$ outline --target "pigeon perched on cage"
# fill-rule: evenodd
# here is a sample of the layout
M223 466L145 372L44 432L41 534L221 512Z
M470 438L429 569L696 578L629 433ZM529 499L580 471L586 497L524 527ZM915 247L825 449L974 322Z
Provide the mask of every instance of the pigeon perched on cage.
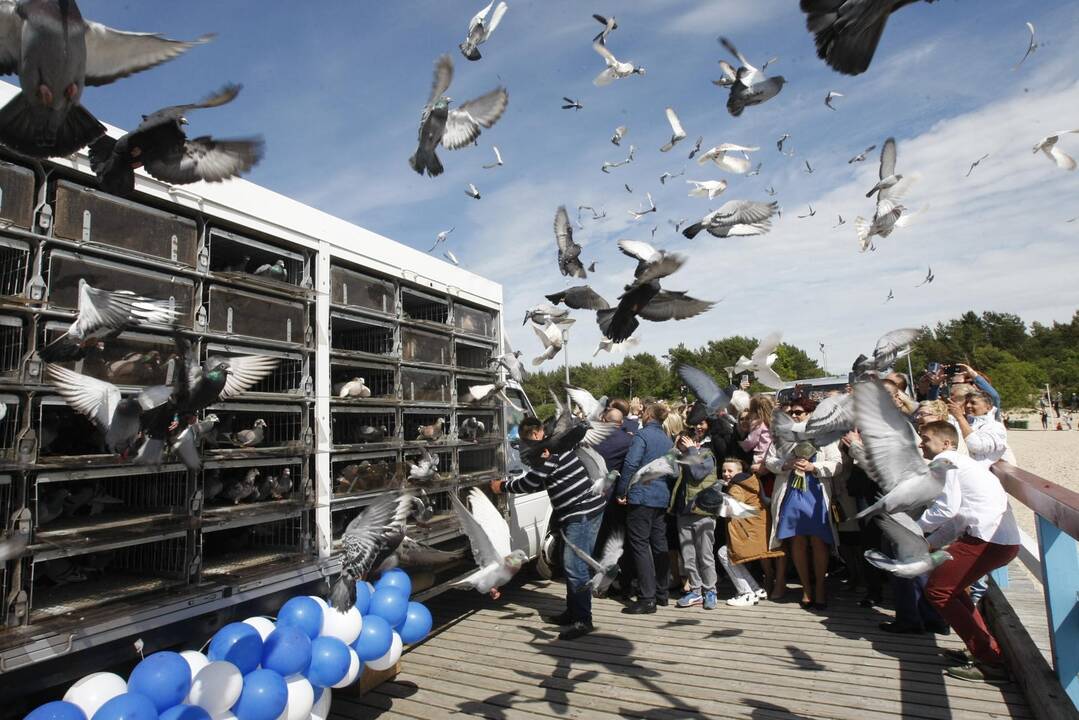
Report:
M364 508L363 512L349 523L342 536L343 552L342 570L330 593L328 603L340 612L345 612L355 604L356 596L355 584L357 580L366 580L369 573L394 553L403 540L406 522L413 505L411 492L385 494Z
M263 158L264 146L261 138L216 139L208 135L188 139L183 127L188 123L186 116L192 110L222 106L233 101L243 86L228 84L199 102L166 107L144 116L136 129L116 139L103 134L90 147L90 163L104 191L125 197L134 191L134 168L142 166L149 175L171 185L189 184L200 181L219 182L238 176L249 170Z
M434 423L425 425L420 425L417 430L417 439L430 442L440 440L444 434L445 418L439 417Z
M255 420L252 428L239 431L234 434L233 439L236 445L241 448L258 446L263 442L265 435L265 431L268 426L267 422L261 418Z
M432 454L425 449L417 462L408 461L409 468L408 481L422 483L436 483L441 481L438 471L439 461L438 457Z
M137 295L128 291L109 291L92 287L81 277L78 288L78 314L65 333L39 351L39 356L46 362L62 362L82 359L90 348L97 347L100 342L111 340L127 329L144 322L159 324L170 324L179 316L179 310L170 300L157 300Z
M365 383L365 379L360 377L355 377L343 384L339 393L339 398L358 398L363 399L370 398L372 393L371 389Z
M288 282L288 272L283 259L277 259L274 263L270 264L269 263L261 265L254 271L254 275L284 282Z
M195 45L207 42L213 36L207 35L193 41L175 41L156 34L124 32L84 19L74 0L51 1L40 0L32 2L6 2L0 5L0 34L5 38L0 54L0 73L19 75L21 91L0 110L0 142L18 152L36 157L60 157L69 155L105 133L105 128L80 102L85 85L104 85L172 59Z
M489 593L496 601L500 596L499 588L507 583L528 560L527 554L522 550L512 550L509 527L505 519L487 496L479 488L473 487L469 491L470 512L459 499L457 487L450 491L449 497L462 529L469 539L477 570L461 580L453 583L454 587L473 588L482 593Z
M486 432L486 428L484 423L474 416L471 416L464 419L460 424L458 431L458 437L465 440L476 441L478 437Z

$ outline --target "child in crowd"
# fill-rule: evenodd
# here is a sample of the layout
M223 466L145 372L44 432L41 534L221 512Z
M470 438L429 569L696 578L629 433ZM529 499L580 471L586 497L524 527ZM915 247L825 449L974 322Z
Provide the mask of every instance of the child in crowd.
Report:
M695 509L690 509L697 494L717 482L715 460L710 451L701 448L699 443L688 433L683 433L677 438L676 447L682 454L706 456L701 463L684 466L681 473L672 490L669 511L675 515L681 556L688 583L688 591L675 603L679 608L701 605L707 610L715 609L717 576L714 553L716 517Z
M735 587L737 595L725 601L728 606L742 607L756 604L768 594L759 586L744 564L759 559L764 570L766 585L774 584L773 558L782 556L782 551L769 550L767 546L769 527L767 510L761 502L759 480L756 473L745 473L743 461L737 458L726 458L721 466L721 479L725 486L725 491L735 499L757 510L757 515L745 518L733 518L728 521L727 532L728 542L717 551L720 561Z

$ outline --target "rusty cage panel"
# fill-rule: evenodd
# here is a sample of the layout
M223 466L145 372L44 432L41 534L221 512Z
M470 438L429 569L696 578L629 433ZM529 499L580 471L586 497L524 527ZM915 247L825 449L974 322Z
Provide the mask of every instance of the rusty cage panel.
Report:
M378 313L393 317L397 311L396 289L392 282L372 277L356 271L335 265L330 269L331 295L331 303L342 307Z
M10 225L26 230L31 230L36 200L36 179L33 171L27 168L0 160L0 226Z
M280 291L291 292L311 288L311 283L303 252L292 251L261 241L253 239L212 227L208 233L209 269L213 274L229 280L265 284ZM269 268L280 263L282 267L281 271L270 271ZM255 274L263 268L263 275Z
M232 337L239 337L297 345L306 345L310 339L306 323L307 309L305 304L222 286L214 285L209 288L206 332Z
M457 331L464 333L494 340L497 338L497 313L463 304L455 301L453 309L453 325Z

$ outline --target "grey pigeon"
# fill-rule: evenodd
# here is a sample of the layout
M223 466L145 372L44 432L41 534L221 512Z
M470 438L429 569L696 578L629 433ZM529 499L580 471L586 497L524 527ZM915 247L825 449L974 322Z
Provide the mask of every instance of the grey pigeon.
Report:
M264 440L265 430L268 426L267 422L262 417L255 420L252 429L246 429L236 432L234 436L235 443L240 447L253 447L261 444Z
M583 104L576 100L567 97L563 97L564 104L562 105L562 109L571 109L578 110L583 109Z
M511 378L518 382L523 382L523 369L519 359L522 354L521 351L511 351L491 359L491 363L496 363L506 369Z
M81 277L78 286L78 314L65 333L40 350L38 355L46 362L59 362L82 359L88 349L97 346L99 342L114 338L126 329L143 322L159 324L168 324L175 320L179 313L178 308L167 300L157 300L136 295L128 291L108 291L92 287Z
M143 412L150 410L155 403L147 389L135 396L123 397L116 385L74 372L60 366L49 364L48 373L58 392L71 408L88 418L105 435L105 443L110 452L125 455L134 449L142 428L141 421Z
M692 240L703 228L715 237L746 236L765 234L771 229L771 219L778 210L778 203L774 201L768 203L755 201L731 200L707 215L699 221L684 228L681 233Z
M508 7L505 1L499 1L496 7L494 0L479 11L470 21L465 41L458 46L462 53L469 61L476 61L482 57L477 47L488 40L500 22ZM491 6L495 6L492 13Z
M28 545L29 539L29 533L14 530L0 535L0 564L6 563L10 560L20 558L24 553Z
M807 28L814 36L818 56L834 69L843 74L856 75L866 72L871 62L888 19L894 11L919 0L801 0L800 7L806 15Z
M258 469L253 468L248 470L243 479L233 481L224 488L222 495L226 499L231 500L234 505L247 500L258 494L258 488L256 482L261 473Z
M602 597L618 575L620 570L619 561L623 552L625 540L624 530L617 528L608 535L599 558L594 558L587 552L573 543L562 533L563 540L570 549L593 570L592 576L589 580L588 584L594 597Z
M69 490L65 488L56 488L45 491L42 501L38 503L37 524L39 527L50 523L63 515L66 501L71 494Z
M558 262L561 275L582 278L587 277L587 273L579 258L583 248L573 240L572 229L565 206L559 206L556 212L554 223L554 229L558 251Z
M680 363L675 367L678 375L705 407L708 417L716 417L724 411L730 404L730 395L720 387L711 375L700 369L684 363Z
M669 276L682 267L686 261L686 257L679 253L658 250L645 242L622 239L618 241L618 248L624 255L636 259L638 263L634 273L634 284L643 284Z
M187 184L199 181L220 182L245 173L261 160L264 150L262 138L216 139L206 134L189 140L184 130L188 113L194 110L221 106L233 101L242 86L229 84L200 102L164 108L143 117L142 121L135 130L116 140L104 134L90 146L90 161L103 189L113 194L125 196L134 191L134 168L143 167L148 174L171 185Z
M544 296L551 302L555 304L564 303L568 307L574 309L587 309L596 310L609 308L609 304L588 285L578 285Z
M905 578L914 578L928 573L945 562L954 558L944 550L931 551L920 526L906 513L899 512L890 514L879 514L875 518L884 536L889 539L896 552L894 559L875 549L865 550L864 557L869 563L878 568Z
M688 155L688 159L693 159L698 152L700 151L703 140L703 136L699 136L695 142L694 146Z
M858 376L871 371L882 372L894 366L896 361L910 354L912 350L912 344L921 336L922 332L920 328L901 328L887 333L879 338L875 346L872 357L854 366L853 370Z
M919 513L939 496L943 490L947 471L956 467L947 458L937 458L927 465L918 448L918 440L907 418L896 408L891 394L879 380L872 379L854 384L855 418L864 448L864 468L885 495L858 514L858 518L869 517L881 512L888 513L906 512Z
M608 398L605 394L598 399L585 389L567 384L565 389L570 401L579 407L584 418L591 422L596 422L601 421L608 407Z
M378 569L383 572L391 567L416 568L436 567L447 564L463 558L466 552L464 548L451 551L440 550L413 539L405 535L394 554L380 565Z
M728 111L731 115L736 117L741 115L745 107L760 104L776 96L781 90L786 80L781 76L767 77L762 70L755 67L725 38L720 38L721 44L740 61L741 66L737 68L734 82L730 84L727 106Z
M694 317L710 309L715 303L694 298L682 291L668 291L661 288L659 281L654 280L646 283L636 283L626 286L626 290L619 298L619 303L616 308L597 311L597 323L604 337L615 343L627 341L639 325L638 317L654 322L685 319Z
M486 428L483 422L472 416L464 419L460 424L458 430L458 437L464 439L475 442L478 437L486 432Z
M261 264L253 273L255 276L265 277L276 280L286 282L288 278L288 273L283 259L279 259L272 263Z
M237 397L248 391L275 370L279 362L277 358L260 355L232 356L210 356L201 364L197 354L186 339L178 335L174 339L178 355L183 358L184 372L180 374L180 379L185 385L177 409L180 414L194 414L215 403Z
M672 451L640 467L630 479L627 490L637 484L646 485L660 478L669 477L676 477L680 472L676 453Z
M366 580L369 573L397 550L404 537L404 528L413 505L411 493L388 493L378 498L346 526L342 537L343 547L342 570L330 593L328 603L338 611L345 612L355 604L356 596L355 582L359 580Z
M860 153L854 156L848 160L848 164L852 164L858 162L864 161L869 153L873 151L877 146L874 144L869 146L864 150Z
M216 426L219 420L216 414L208 414L204 420L187 425L177 436L170 446L171 451L188 469L197 471L201 469L202 465L200 445L205 441L207 436L212 434L216 437Z
M575 320L569 317L569 312L566 308L560 307L550 304L539 304L527 310L523 321L522 326L526 324L530 320L534 323L541 325L550 322L562 326L568 326L573 324Z
M75 0L8 0L0 4L0 73L19 75L21 91L0 110L0 142L21 153L36 157L68 156L105 133L105 128L80 104L84 85L103 85L162 63L182 53L194 45L209 40L209 35L193 42L174 41L155 34L122 32L83 18Z
M474 199L479 200L482 196L480 192L473 183L469 183L465 191L466 194Z
M597 86L605 86L617 80L629 77L633 75L645 75L646 71L644 67L637 65L631 61L619 61L601 40L595 40L592 47L595 52L601 56L607 67L594 78L593 84Z
M789 415L777 409L774 413L770 428L774 437L790 443L809 442L819 448L837 441L854 428L855 420L853 394L843 393L824 398L813 412L803 421L795 423Z
M599 497L608 497L619 474L614 470L608 470L605 460L594 448L584 445L579 445L574 452L586 470L588 480L591 481L591 493Z
M920 287L924 285L932 283L935 279L935 276L932 270L931 266L928 266L927 274L923 281L914 287Z
M454 110L449 109L450 98L445 95L453 79L453 61L448 55L443 55L436 61L434 77L431 93L422 115L419 131L419 145L415 153L409 160L410 166L418 173L434 177L443 173L443 166L436 153L439 144L452 151L474 143L481 133L481 128L490 128L502 115L508 104L508 93L504 88L499 87L477 98L467 101Z
M834 97L843 97L844 95L840 93L830 90L827 94L824 101L825 105L831 110L835 111L837 109L831 104Z

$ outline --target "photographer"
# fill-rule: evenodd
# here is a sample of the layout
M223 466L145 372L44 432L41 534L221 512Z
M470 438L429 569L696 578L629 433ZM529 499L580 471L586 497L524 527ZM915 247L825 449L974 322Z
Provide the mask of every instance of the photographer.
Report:
M997 421L1001 419L1000 410L1001 402L999 394L984 375L975 370L969 365L962 363L943 365L937 362L930 362L926 372L919 380L917 389L920 399L934 400L939 399L946 379L949 385L969 384L988 395L995 410L994 416Z

